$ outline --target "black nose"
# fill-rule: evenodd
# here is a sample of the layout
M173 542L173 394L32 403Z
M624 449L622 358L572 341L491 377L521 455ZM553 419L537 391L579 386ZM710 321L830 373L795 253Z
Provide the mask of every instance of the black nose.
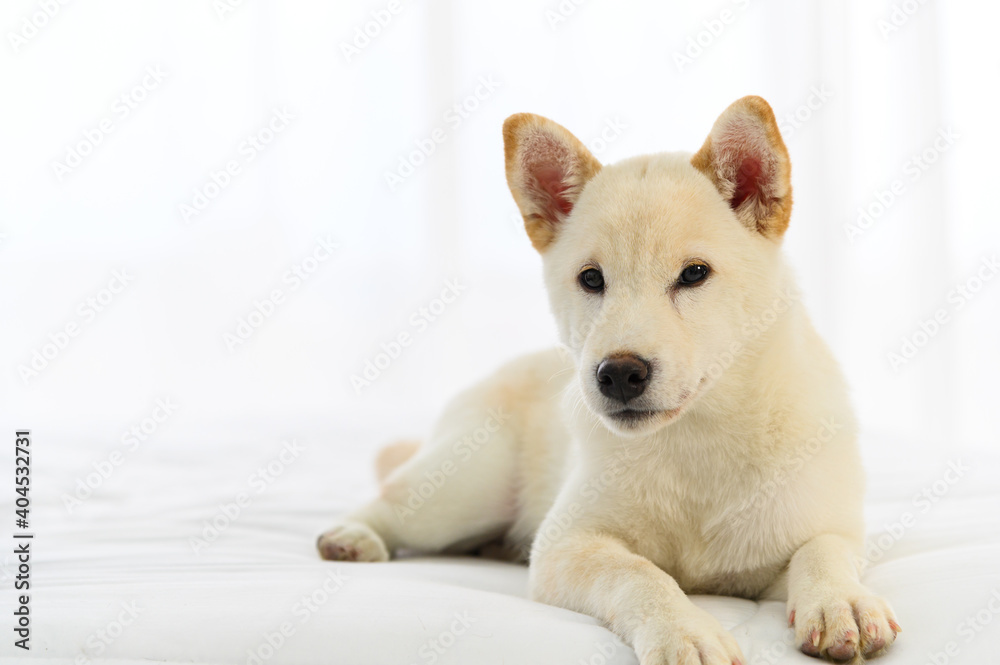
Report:
M622 354L608 357L600 363L597 369L597 380L601 393L610 398L626 403L642 394L647 387L650 371L650 367L647 362L634 355L628 354Z

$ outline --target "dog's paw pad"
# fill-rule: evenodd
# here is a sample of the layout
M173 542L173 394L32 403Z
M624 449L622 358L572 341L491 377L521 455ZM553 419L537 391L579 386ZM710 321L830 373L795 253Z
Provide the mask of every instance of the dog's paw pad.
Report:
M837 638L838 639L828 646L826 650L826 655L833 660L838 661L847 661L854 658L858 651L859 641L857 633L853 631L848 631Z
M881 632L875 623L869 623L863 628L864 632L864 638L868 648L872 651L876 652L882 649L886 646L885 637Z
M317 541L317 548L323 559L334 561L365 562L380 562L389 560L389 553L382 539L369 527L363 524L355 523L344 523L336 526L321 535Z

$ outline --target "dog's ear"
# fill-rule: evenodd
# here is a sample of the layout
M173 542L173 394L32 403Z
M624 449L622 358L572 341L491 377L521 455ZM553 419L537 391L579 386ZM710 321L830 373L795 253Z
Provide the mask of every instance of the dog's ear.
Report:
M788 227L792 204L789 157L771 108L765 100L756 96L747 96L736 101L725 110L717 120L703 146L691 159L692 165L710 179L744 225L778 241Z
M555 236L559 227L570 214L584 186L601 168L601 164L580 141L562 126L544 117L527 113L511 115L504 123L503 128L507 182L524 220L526 229L533 245L539 252L544 252Z

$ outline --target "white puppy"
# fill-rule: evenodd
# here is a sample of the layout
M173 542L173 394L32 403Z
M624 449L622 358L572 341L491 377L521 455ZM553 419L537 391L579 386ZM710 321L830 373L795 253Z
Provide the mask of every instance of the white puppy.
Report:
M562 126L534 114L513 115L504 124L507 178L533 244L543 257L547 289L565 349L517 359L449 405L425 446L401 444L382 453L382 495L319 537L319 550L329 560L386 561L394 550L467 551L500 538L509 551L530 554L531 591L535 599L595 616L634 647L642 664L741 664L740 647L716 620L690 602L686 592L787 600L788 617L802 652L838 660L861 660L891 645L899 628L887 603L860 584L864 479L856 444L856 427L840 370L808 320L780 248L792 206L789 158L768 103L757 96L736 101L719 117L699 152L642 156L604 167Z

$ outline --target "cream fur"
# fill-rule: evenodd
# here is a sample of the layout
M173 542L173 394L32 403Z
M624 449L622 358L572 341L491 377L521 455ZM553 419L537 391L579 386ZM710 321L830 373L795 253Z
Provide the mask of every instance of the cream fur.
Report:
M891 645L898 627L887 604L860 584L863 476L855 441L856 426L839 368L810 323L780 249L781 232L767 215L786 215L792 203L785 152L765 101L749 97L726 112L739 124L729 128L724 113L711 136L746 133L746 123L762 123L750 147L782 182L763 182L761 191L777 193L774 205L733 212L725 186L704 171L725 172L710 153L672 153L639 157L602 167L568 131L543 118L520 113L505 125L508 179L527 223L542 254L548 292L564 348L518 359L452 401L426 444L385 478L380 498L345 518L319 540L325 558L377 561L398 550L467 551L499 538L513 554L530 555L531 590L535 599L597 616L634 647L642 664L743 662L739 646L716 620L687 600L686 593L728 594L752 598L785 598L798 643L805 653L858 661ZM631 426L614 419L594 377L601 359L624 351L653 360L650 384L637 402L659 414ZM565 202L538 200L545 192L531 186L533 167L566 171ZM677 276L693 258L708 264L712 273L699 287L676 287ZM583 292L576 277L586 266L600 266L607 286L603 296ZM431 479L441 480L420 503L412 493ZM556 165L529 151L538 144L555 157Z

